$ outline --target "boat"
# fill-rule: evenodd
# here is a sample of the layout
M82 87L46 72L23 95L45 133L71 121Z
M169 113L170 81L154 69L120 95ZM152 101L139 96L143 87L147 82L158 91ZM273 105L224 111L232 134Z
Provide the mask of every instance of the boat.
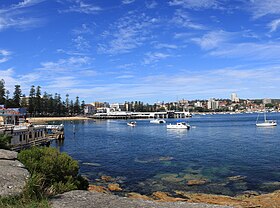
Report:
M184 122L178 122L175 124L169 124L167 125L167 129L190 129L190 125L188 123Z
M151 120L150 123L157 124L167 123L166 122L164 119L153 119L155 120Z
M267 120L266 117L266 112L264 112L264 122L260 122L260 123L258 122L259 114L258 115L256 123L257 128L258 127L270 127L277 126L277 121L275 120Z
M133 127L137 126L136 125L136 122L134 121L130 121L132 122L128 122L127 125Z

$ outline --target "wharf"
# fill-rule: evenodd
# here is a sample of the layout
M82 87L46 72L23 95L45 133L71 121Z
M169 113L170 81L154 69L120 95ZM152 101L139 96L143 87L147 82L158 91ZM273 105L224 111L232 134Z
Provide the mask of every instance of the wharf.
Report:
M91 116L88 116L88 118L97 119L144 119L167 118L185 118L193 116L188 112L180 112L172 111L168 111L166 112L115 112L101 113L97 113Z
M33 146L49 146L53 140L63 140L64 138L64 126L62 125L34 125L28 124L26 125L5 125L0 127L0 134L4 134L10 136L11 140L8 145L11 147L11 150L20 151L21 149L25 149L29 148Z

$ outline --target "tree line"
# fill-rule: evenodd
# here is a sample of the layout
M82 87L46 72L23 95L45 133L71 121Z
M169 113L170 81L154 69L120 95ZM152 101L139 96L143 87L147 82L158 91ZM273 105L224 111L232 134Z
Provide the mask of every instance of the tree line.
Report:
M66 94L65 100L63 100L60 94L56 93L54 95L46 92L41 93L41 87L32 85L29 92L29 95L22 94L22 91L20 85L15 85L14 91L12 96L9 91L5 89L5 82L2 78L0 81L0 105L4 105L7 108L26 108L28 113L32 116L70 116L82 114L84 113L84 109L85 103L84 101L80 102L78 95L74 101L69 99L69 94Z

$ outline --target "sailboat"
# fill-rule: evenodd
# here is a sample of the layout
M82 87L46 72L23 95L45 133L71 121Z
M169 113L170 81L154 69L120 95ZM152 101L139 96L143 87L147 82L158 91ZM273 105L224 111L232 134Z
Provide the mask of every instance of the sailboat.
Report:
M259 114L257 118L256 125L258 127L268 127L277 126L277 122L274 120L267 120L266 117L266 111L264 111L264 122L260 122L260 123L258 122Z

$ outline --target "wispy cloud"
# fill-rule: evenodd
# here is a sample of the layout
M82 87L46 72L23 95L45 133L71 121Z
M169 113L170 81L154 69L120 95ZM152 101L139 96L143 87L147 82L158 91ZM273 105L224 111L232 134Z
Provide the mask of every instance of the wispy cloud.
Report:
M221 44L229 41L232 35L233 34L223 31L212 31L204 35L200 38L192 38L191 40L198 44L202 49L207 50L216 48L220 46Z
M105 42L98 45L98 51L101 53L112 54L116 54L127 53L136 48L141 46L146 41L153 37L151 33L152 27L159 21L155 18L152 18L143 13L139 14L135 12L129 12L128 14L118 20L115 24L111 25L110 29L102 34Z
M146 0L145 3L145 4L148 9L152 9L157 7L158 5L158 3L154 0Z
M279 15L280 13L280 0L250 0L250 2L248 6L248 10L251 12L252 12L254 18L259 18L268 15Z
M9 57L11 53L10 51L2 49L0 49L0 63L3 63L9 60Z
M82 25L72 30L73 34L75 35L79 35L90 34L90 35L94 33L93 29L93 25L96 25L94 24L88 25L90 24L83 23Z
M171 0L170 2L169 0L169 5L174 6L181 6L185 8L198 10L203 9L215 9L219 8L219 2L215 0Z
M280 19L276 19L274 20L270 23L269 23L268 27L270 28L270 32L273 32L277 30L280 25Z
M171 57L169 56L171 55L159 52L151 52L147 53L145 58L144 59L144 64L148 64L146 65L153 63L154 63L167 58L167 57Z
M83 37L83 36L80 35L72 39L72 43L73 42L75 48L79 51L87 51L91 48L90 43L88 40Z
M30 17L26 17L24 14L28 13L28 12L27 8L30 7L34 6L46 0L25 0L23 1L22 1L17 4L13 4L7 7L3 8L0 9L0 31L3 30L10 28L25 29L33 28L41 25L43 21L41 18Z
M122 3L125 4L130 4L136 1L134 0L122 0Z
M102 9L102 8L91 3L86 2L83 0L70 0L66 1L68 6L69 2L72 4L68 7L69 8L59 11L62 12L74 12L88 14L95 14L103 10ZM61 3L64 3L62 0Z
M178 46L174 44L162 43L156 43L154 47L157 49L177 49L178 47Z
M174 23L179 26L193 29L200 30L206 29L206 27L200 24L196 23L192 20L187 12L179 9L178 11L177 9L171 21L172 25Z

